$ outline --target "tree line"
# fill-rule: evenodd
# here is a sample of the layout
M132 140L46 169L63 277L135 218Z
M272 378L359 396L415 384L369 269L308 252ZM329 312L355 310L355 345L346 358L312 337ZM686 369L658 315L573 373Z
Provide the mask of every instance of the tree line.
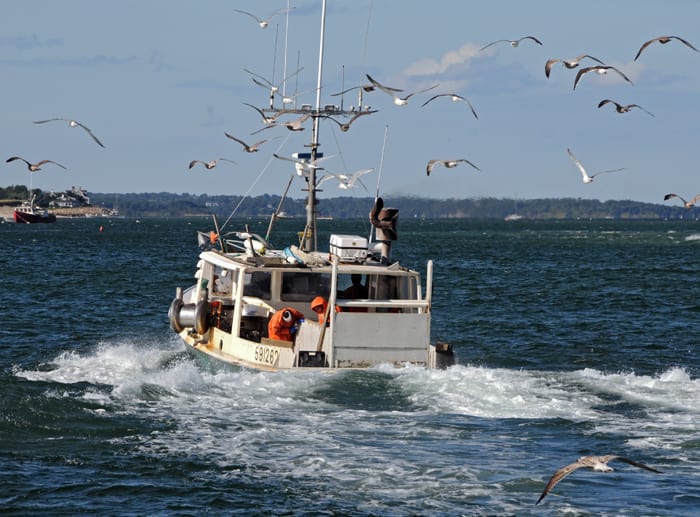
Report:
M679 205L646 203L627 200L616 200L604 201L577 198L511 199L483 198L461 199L436 199L405 196L393 197L384 197L385 205L400 209L401 217L432 219L437 218L502 219L513 213L527 219L696 219L698 215L695 208L688 209ZM234 195L198 195L161 192L157 193L90 193L91 206L117 210L122 215L128 217L176 217L216 215L221 218L227 218L235 211L235 217L268 217L277 210L282 196L268 194L245 198ZM372 197L349 196L320 199L316 208L319 215L342 219L347 218L366 218L374 202ZM26 186L11 186L0 189L0 199L5 205L30 197ZM306 217L306 199L286 198L280 208L287 216ZM52 194L33 188L39 206L47 206Z

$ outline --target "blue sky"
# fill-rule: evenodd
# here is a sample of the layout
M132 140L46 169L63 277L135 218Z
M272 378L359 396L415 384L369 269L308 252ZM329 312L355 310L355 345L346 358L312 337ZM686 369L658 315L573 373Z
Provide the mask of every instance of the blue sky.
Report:
M320 133L327 172L340 173L371 167L376 171L361 178L373 195L379 180L381 194L452 198L507 198L578 197L604 200L623 199L661 203L669 191L688 198L700 192L700 175L693 155L700 140L700 55L678 41L648 46L636 62L633 58L644 41L667 34L682 37L700 49L700 2L689 0L489 1L329 0L321 104L341 103L331 94L365 82L367 72L382 83L412 92L439 83L432 92L414 95L406 106L396 106L385 92L366 93L363 103L379 111L356 121L346 133L327 120ZM0 43L3 95L0 112L2 186L29 183L29 172L20 162L5 163L6 158L17 154L31 161L50 159L67 166L67 171L48 164L31 179L35 188L63 190L75 184L94 192L166 192L203 194L282 194L294 165L272 158L272 152L285 155L304 150L312 131L291 132L281 126L250 135L263 126L260 117L243 102L264 107L269 93L255 84L244 68L278 83L288 73L302 65L303 70L285 84L288 96L298 91L297 103L315 104L321 0L293 0L289 17L277 15L265 30L238 9L265 16L287 5L287 0L209 0L200 2L172 0L98 2L91 0L25 0L3 4L3 32ZM585 52L621 70L634 84L627 83L614 73L603 76L585 74L573 91L576 71L556 64L547 80L543 67L548 58L572 58ZM602 175L587 185L566 152L569 147L590 172L624 167L624 171ZM431 159L468 158L481 172L463 164L453 169L436 167L428 178L426 162ZM88 126L107 148L100 148L85 132L59 121L38 125L31 122L54 117L75 119ZM431 94L455 92L469 99L480 118L475 119L466 105L440 98L421 108ZM597 107L602 98L644 106L654 117L638 109L619 115L611 106ZM246 153L224 131L250 143L270 137L258 153ZM328 181L321 196L368 195L361 187L340 191ZM499 39L515 39L535 35L544 45L524 40L516 49L504 42L479 51L485 45ZM208 171L200 167L188 170L190 160L231 159ZM296 179L289 195L302 198L303 180ZM345 107L358 103L355 91L342 99Z

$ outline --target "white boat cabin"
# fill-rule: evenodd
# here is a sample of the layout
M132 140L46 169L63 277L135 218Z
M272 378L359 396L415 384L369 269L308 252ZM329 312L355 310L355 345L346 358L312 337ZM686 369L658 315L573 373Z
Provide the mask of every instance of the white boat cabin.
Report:
M419 272L402 267L397 263L387 265L377 260L371 260L351 246L349 254L340 248L345 236L332 236L331 253L302 254L307 261L301 263L280 252L250 253L226 253L216 250L202 251L196 274L196 283L185 292L179 291L170 311L171 325L191 347L227 363L271 370L301 368L364 368L385 363L397 365L410 363L430 367L440 366L435 346L430 345L430 323L432 262L428 263L425 294ZM291 307L305 316L294 327L291 341L272 339L267 330L273 314ZM311 309L311 303L317 295L327 299L326 325L318 323L319 315Z

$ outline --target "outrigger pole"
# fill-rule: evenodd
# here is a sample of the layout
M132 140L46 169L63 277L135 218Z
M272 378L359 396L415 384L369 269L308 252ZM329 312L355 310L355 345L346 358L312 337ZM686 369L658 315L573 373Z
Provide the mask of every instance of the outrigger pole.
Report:
M295 176L290 175L290 179L275 211L271 216L267 231L265 238L266 241L269 240L273 225L274 221L278 218L287 195L290 187Z

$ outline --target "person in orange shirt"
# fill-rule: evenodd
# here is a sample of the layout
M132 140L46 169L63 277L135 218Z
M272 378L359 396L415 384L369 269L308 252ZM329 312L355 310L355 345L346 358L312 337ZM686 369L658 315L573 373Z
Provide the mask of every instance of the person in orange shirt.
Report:
M298 321L304 319L304 314L297 310L291 307L285 307L275 312L268 323L268 338L286 341L293 341L293 329Z
M318 321L321 325L324 323L328 307L328 303L325 297L320 296L316 296L311 303L311 308L318 316Z

